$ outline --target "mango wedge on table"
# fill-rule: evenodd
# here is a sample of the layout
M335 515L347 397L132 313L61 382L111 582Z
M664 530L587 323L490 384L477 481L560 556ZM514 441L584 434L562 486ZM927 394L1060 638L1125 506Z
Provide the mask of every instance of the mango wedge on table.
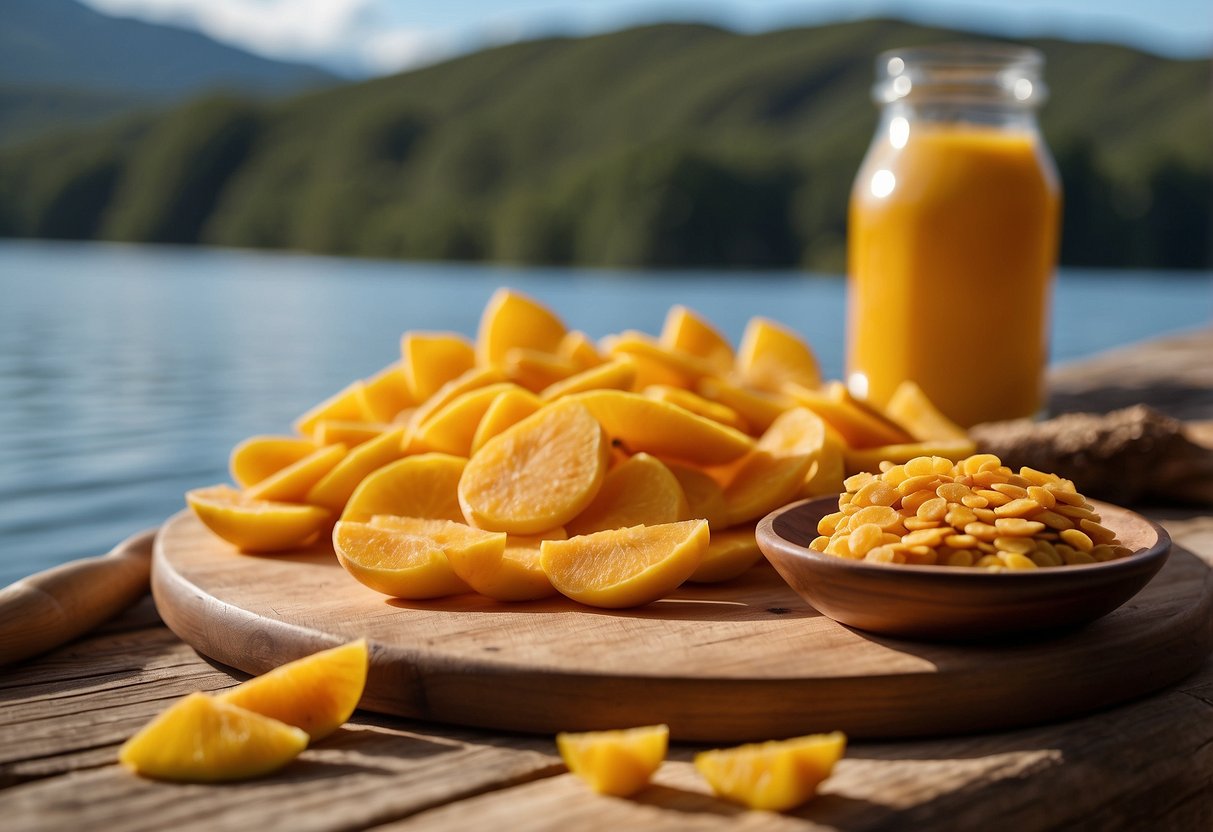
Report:
M246 551L284 551L307 543L339 517L346 524L334 539L349 572L379 591L407 598L475 590L498 600L534 600L558 590L585 603L615 606L647 603L692 575L701 581L725 581L746 571L756 558L751 530L765 514L794 499L839 493L847 475L927 454L955 457L972 454L972 441L908 381L883 410L853 396L840 381L823 381L814 351L792 328L762 317L751 318L735 348L710 322L685 305L671 307L658 335L628 329L595 341L531 297L501 288L484 307L474 340L459 332L405 332L399 357L372 375L352 382L299 417L295 436L256 436L234 449L230 469L240 487L191 496L190 505L211 529ZM491 547L451 548L456 569L435 536L391 527L392 517L445 521L499 535ZM682 521L707 521L668 563L659 540ZM573 580L569 564L589 554L604 561ZM642 549L650 559L645 578L630 574Z
M632 795L646 786L665 758L668 745L669 729L665 724L627 729L577 733L559 733L556 738L557 746L563 760L571 772L586 782L592 790L600 794L624 797Z
M350 718L360 701L366 683L369 661L368 646L364 638L292 661L216 695L218 701L244 708L304 730L313 742L329 735Z
M192 693L169 707L125 743L119 751L119 761L130 770L152 778L186 782L222 782L248 779L272 773L289 763L312 741L328 736L349 718L361 699L367 676L369 657L367 642L361 639L290 662L214 696Z
M150 778L188 782L216 782L242 780L265 775L282 768L306 748L309 736L305 731L246 709L195 692L176 703L124 744L119 754L119 761L130 770Z
M828 777L845 750L846 736L839 732L702 752L694 758L695 767L719 796L752 809L779 811L793 809L813 797L819 784Z

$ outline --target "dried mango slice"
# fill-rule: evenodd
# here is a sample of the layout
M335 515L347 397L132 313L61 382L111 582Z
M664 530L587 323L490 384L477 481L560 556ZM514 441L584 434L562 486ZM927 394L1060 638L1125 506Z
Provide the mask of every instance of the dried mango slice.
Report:
M363 421L365 417L360 401L363 381L356 381L312 408L295 420L293 427L300 436L312 437L316 423L323 419L329 419L345 421Z
M365 639L361 639L289 662L215 696L218 701L241 707L306 731L313 742L329 735L349 719L359 702L365 686L369 663L368 645Z
M143 776L172 781L204 783L243 780L265 775L282 768L306 748L309 736L305 731L238 706L220 701L201 693L194 693L182 699L162 713L125 743L119 753L119 761L126 767Z
M404 427L386 432L354 448L306 493L305 501L311 504L322 506L338 513L343 510L353 493L366 477L375 471L403 456L401 446L405 431Z
M968 440L968 432L951 420L940 411L915 382L907 379L898 386L885 409L885 413L916 440L921 441L944 440Z
M412 397L402 362L397 361L365 380L358 394L358 402L367 420L375 422L390 422L405 408L412 406L417 402Z
M639 525L657 525L685 520L691 517L689 505L678 480L666 465L649 454L639 453L616 466L608 472L598 493L588 507L566 525L572 536Z
M734 352L728 341L705 319L686 306L674 305L668 312L659 339L659 344L667 349L681 352L701 358L713 368L715 374L727 374L734 365Z
M652 399L640 394L614 390L598 390L574 395L562 400L584 405L602 425L611 437L621 441L633 452L644 451L655 455L707 465L727 463L743 456L753 448L753 441L743 433L669 403Z
M609 456L609 443L600 425L585 407L567 398L548 405L487 442L469 462L459 482L459 499L466 521L481 528L526 536L565 524L587 507L599 490L605 477Z
M468 391L453 399L419 425L413 433L410 448L414 451L436 451L461 456L469 456L478 424L492 404L501 394L522 390L515 384L503 382Z
M491 403L478 424L472 440L471 452L475 453L489 440L520 421L537 412L544 404L540 398L529 391L516 386L501 393Z
M307 438L276 436L255 436L238 443L230 455L229 468L234 481L239 485L246 488L260 482L275 473L318 450L318 444Z
M624 358L602 363L556 382L543 389L541 396L543 400L550 401L575 393L598 389L631 390L636 377L636 366L634 361Z
M709 543L708 521L698 519L654 526L639 526L579 536L563 541L544 541L541 545L541 565L554 587L564 595L586 605L607 608L619 608L639 606L662 598L691 576L700 563Z
M719 796L757 810L784 811L795 808L813 797L819 784L828 777L845 750L846 738L840 731L829 734L816 735L702 752L694 758L695 767Z
M524 601L544 599L558 594L540 565L540 548L543 540L566 540L567 533L559 527L539 535L529 536L508 535L504 549L498 554L484 547L477 549L468 548L447 553L453 569L474 590L487 597L500 601Z
M422 517L463 521L457 491L459 480L467 463L467 459L445 454L431 453L412 456L390 463L368 475L353 492L342 515L343 520L365 522L376 514Z
M425 402L445 384L465 373L475 365L475 353L470 341L457 333L441 332L411 332L404 335L401 343L403 372L412 398L417 402Z
M322 507L250 499L243 493L229 486L219 485L187 491L186 501L199 519L215 534L243 551L264 553L293 550L308 544L330 521L331 513Z
M794 332L786 327L768 319L757 317L750 320L743 334L736 357L735 370L737 377L750 387L778 394L786 383L793 383L812 389L820 385L821 377L818 362L810 347Z
M521 348L556 354L566 333L565 325L551 310L529 297L511 289L501 288L491 297L483 312L476 340L477 361L483 366L503 364L510 349Z
M245 494L249 499L285 502L304 502L309 490L327 474L346 456L348 449L344 444L339 443L318 449L311 454L279 471L247 489Z
M646 786L665 758L668 746L669 729L665 724L618 730L578 733L561 733L556 736L557 747L565 763L571 772L586 782L592 790L600 794L624 797L634 794Z
M376 591L393 597L418 600L428 599L467 592L469 588L453 571L442 544L431 537L376 527L361 522L341 521L336 524L333 534L333 546L339 562L345 570L359 582ZM499 542L504 546L504 534Z
M748 570L763 557L757 543L753 526L748 526L713 532L706 552L699 566L688 580L692 582L709 583L724 582L740 576Z

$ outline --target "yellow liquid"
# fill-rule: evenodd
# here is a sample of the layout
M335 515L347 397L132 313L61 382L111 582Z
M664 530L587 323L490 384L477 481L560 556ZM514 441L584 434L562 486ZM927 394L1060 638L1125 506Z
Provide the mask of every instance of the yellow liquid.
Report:
M854 393L884 405L902 380L913 379L942 411L961 425L1033 415L1041 409L1047 349L1048 306L1057 246L1059 191L1053 166L1034 133L972 126L913 125L898 149L889 140L878 141L868 153L851 194L848 239L848 381Z

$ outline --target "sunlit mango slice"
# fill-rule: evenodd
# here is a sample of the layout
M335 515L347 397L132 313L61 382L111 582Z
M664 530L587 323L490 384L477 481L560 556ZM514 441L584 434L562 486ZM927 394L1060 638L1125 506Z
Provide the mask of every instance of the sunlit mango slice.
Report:
M532 349L520 348L510 348L500 366L508 379L532 392L537 393L578 373L580 369L571 361L555 354Z
M540 565L556 589L567 597L586 605L607 608L623 608L643 605L660 599L684 582L698 568L709 542L708 521L698 519L669 524L603 531L562 541L544 541L541 545Z
M942 413L915 382L907 379L898 386L885 409L887 416L910 434L913 439L920 441L945 440L965 440L969 437L967 431Z
M624 797L634 794L646 786L665 758L668 745L669 730L666 724L619 730L579 733L559 733L555 739L561 756L571 772L586 782L592 790L600 794Z
M745 433L749 430L749 426L735 410L719 402L709 400L689 390L665 385L652 385L642 391L647 397L677 405L691 412Z
M648 398L641 394L612 390L597 390L573 395L561 400L579 403L588 409L612 438L621 440L631 452L644 451L655 455L704 464L722 464L741 457L753 447L753 441L743 433L669 403Z
M853 400L839 382L830 382L820 390L810 389L794 384L785 385L785 392L797 403L815 412L840 434L850 448L868 448L881 445L900 444L910 441L910 436L901 428Z
M774 393L781 392L785 383L794 383L813 390L821 384L821 376L817 360L811 349L796 333L784 326L768 319L757 317L750 320L743 334L736 356L735 373L742 382L756 389Z
M373 439L354 448L330 471L309 490L305 498L308 503L325 507L336 513L341 512L358 486L373 472L404 456L401 446L406 428L398 428L383 433Z
M282 665L215 696L218 701L241 707L306 731L312 742L328 736L350 718L361 698L366 682L369 660L367 643L364 638L310 655Z
M367 420L374 422L390 422L405 408L412 406L417 403L412 397L402 362L397 361L367 379L358 393L359 404Z
M607 470L609 447L607 437L589 410L568 397L548 405L487 442L469 462L459 482L459 499L466 521L481 528L521 535L535 534L568 522L588 506L601 486Z
M474 349L470 341L457 333L443 332L410 332L403 335L401 344L403 372L411 398L416 402L425 402L445 384L465 373L475 365Z
M789 397L781 393L772 393L751 389L739 384L717 377L708 377L700 380L696 386L697 393L706 399L729 407L743 418L752 432L761 432L766 430L782 412L794 404Z
M570 535L581 535L609 529L616 529L639 525L657 525L685 520L691 517L689 505L678 480L666 465L649 454L639 453L611 469L606 475L601 488L588 507L566 525Z
M323 419L329 419L343 421L363 421L365 416L360 403L362 381L356 381L314 407L295 420L293 427L300 436L312 437L316 423Z
M663 346L650 336L640 332L630 330L602 339L603 350L614 357L627 356L642 362L647 361L660 365L678 381L677 387L691 387L700 378L712 375L717 371L712 363L693 354L676 350Z
M471 450L474 454L489 440L520 421L538 411L543 405L543 401L530 391L514 386L495 397L478 423L472 441Z
M365 523L341 521L336 524L333 534L333 547L340 564L357 581L376 591L396 598L421 600L468 592L470 588L454 573L443 547L431 537L375 527Z
M540 547L543 540L558 540L567 538L565 530L559 527L536 536L523 536L509 535L503 551L498 555L486 547L448 551L448 557L455 572L475 591L495 600L512 602L544 599L557 594L540 565Z
M308 735L305 731L271 718L212 698L201 693L194 693L179 701L158 716L123 745L118 760L127 768L143 776L171 781L204 783L243 780L265 775L282 768L307 747Z
M368 475L353 492L342 515L342 520L364 522L376 514L436 518L457 521L464 520L458 501L457 487L467 461L463 458L445 454L431 453L407 457L388 464Z
M570 361L581 370L585 370L603 363L606 359L601 356L594 342L583 332L573 330L565 333L556 351L559 356Z
M724 490L729 526L761 518L771 511L793 500L799 493L813 461L809 455L777 455L761 450L756 450L744 461Z
M187 491L186 501L197 517L216 535L246 552L275 552L296 549L309 543L329 522L332 513L322 507L250 499L244 494L229 486L219 485Z
M716 375L728 374L734 364L734 352L728 341L706 320L685 306L675 305L668 312L659 339L659 344L667 349L693 355L706 361Z
M721 529L728 525L728 508L725 500L723 488L717 480L702 469L674 462L667 462L667 466L678 480L688 502L691 518L705 518L713 529Z
M315 442L307 438L275 436L254 436L239 443L232 451L229 462L229 467L234 481L239 485L246 488L259 482L316 451L318 446Z
M846 736L839 732L702 752L696 755L693 763L718 796L757 810L782 811L793 809L813 797L819 784L828 777L845 750Z
M598 364L560 381L555 382L542 390L541 396L544 401L551 401L571 394L598 389L631 390L636 377L636 366L634 361L624 358Z
M279 471L247 489L244 494L248 499L286 502L304 502L309 490L336 466L346 455L348 451L347 446L339 443L318 449L311 454Z
M497 368L473 367L445 384L412 412L408 424L413 429L423 424L444 407L465 393L504 381L502 373Z
M418 426L413 434L411 445L413 451L436 451L461 456L469 456L477 428L481 420L495 399L505 393L522 389L507 381L467 391L453 399Z
M336 444L342 444L352 448L378 436L391 427L389 424L381 422L355 422L339 420L323 419L317 422L313 430L313 440L316 446L322 446Z
M495 292L485 307L479 326L476 343L477 360L482 365L502 365L510 348L520 348L557 354L566 331L563 322L550 310L531 298L511 289L501 288Z
M819 416L808 408L797 406L786 411L777 418L758 440L756 447L777 456L808 456L812 461L797 497L809 497L840 493L844 476L844 442L834 429Z
M753 526L747 526L712 532L709 545L699 566L688 580L692 582L709 583L728 581L744 573L762 558L762 553L758 547Z

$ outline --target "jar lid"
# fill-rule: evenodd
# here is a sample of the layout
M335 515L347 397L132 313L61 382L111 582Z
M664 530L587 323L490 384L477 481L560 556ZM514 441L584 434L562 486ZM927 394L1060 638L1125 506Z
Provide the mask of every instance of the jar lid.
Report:
M1040 51L1029 47L988 43L950 43L889 50L879 55L876 62L876 82L871 93L877 103L886 104L902 100L921 100L1036 107L1047 98L1047 88L1041 77L1045 59Z

